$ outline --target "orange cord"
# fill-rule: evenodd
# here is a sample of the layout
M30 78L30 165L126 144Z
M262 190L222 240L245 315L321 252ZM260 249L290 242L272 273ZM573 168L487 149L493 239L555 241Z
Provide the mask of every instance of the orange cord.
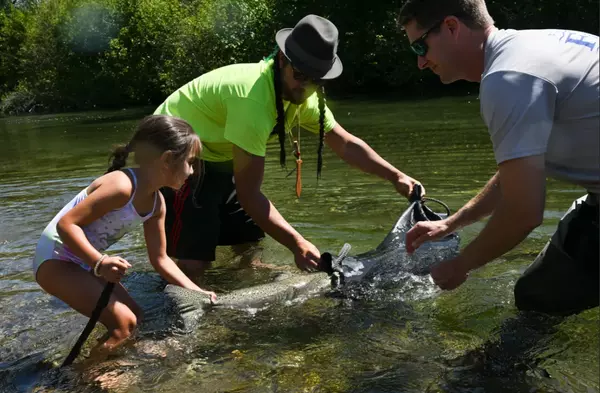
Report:
M301 169L302 163L298 140L293 142L294 148L294 155L296 158L296 192L297 198L300 198L302 188Z

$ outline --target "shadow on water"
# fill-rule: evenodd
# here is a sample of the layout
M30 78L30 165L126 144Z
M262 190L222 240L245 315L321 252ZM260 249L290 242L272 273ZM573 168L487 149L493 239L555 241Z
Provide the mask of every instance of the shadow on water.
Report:
M533 392L542 390L546 392L557 392L561 391L543 365L544 359L557 353L545 353L549 348L550 342L564 318L532 313L518 313L516 317L505 320L495 334L497 338L486 342L482 347L470 351L461 357L447 361L448 370L445 374L440 386L444 392L469 392L473 391L498 392Z

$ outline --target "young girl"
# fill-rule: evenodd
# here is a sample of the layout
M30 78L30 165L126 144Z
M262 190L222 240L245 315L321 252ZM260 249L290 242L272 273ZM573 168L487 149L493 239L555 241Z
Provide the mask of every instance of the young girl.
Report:
M90 316L107 281L116 284L108 304L101 314L99 321L108 329L107 340L100 344L101 348L110 350L122 343L131 335L141 317L141 309L119 282L131 265L124 259L116 255L106 255L104 251L137 225L142 223L150 262L158 273L170 283L207 294L214 301L216 297L215 293L202 290L183 274L174 261L167 256L164 223L166 209L164 199L159 191L161 187L180 188L186 180L197 168L202 147L199 138L188 123L178 118L162 116L149 116L142 120L131 141L125 146L118 147L113 154L114 159L106 174L96 179L67 204L46 227L38 243L33 263L35 279L46 292L60 299L82 314ZM123 169L130 152L135 152L135 161L140 167Z

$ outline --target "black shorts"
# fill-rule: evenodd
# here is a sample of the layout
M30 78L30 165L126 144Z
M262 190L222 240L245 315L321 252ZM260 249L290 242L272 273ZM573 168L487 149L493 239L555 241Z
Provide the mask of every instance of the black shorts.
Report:
M180 259L190 259L206 261L215 261L215 250L218 245L234 245L258 241L264 238L265 234L244 211L238 201L234 182L232 162L215 163L203 161L202 165L204 173L195 191L195 202L192 198L194 184L189 179L179 191L168 188L160 189L165 199L167 210L165 224L167 240L167 254L172 257Z

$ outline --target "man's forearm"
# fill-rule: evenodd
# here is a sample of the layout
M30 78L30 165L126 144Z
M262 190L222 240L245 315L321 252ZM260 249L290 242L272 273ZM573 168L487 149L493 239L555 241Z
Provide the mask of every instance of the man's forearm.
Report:
M281 215L265 195L261 192L243 196L238 194L239 200L244 209L261 229L271 236L278 242L286 247L291 251L294 252L298 244L303 238Z
M233 146L234 161L234 177L238 199L242 207L262 230L293 252L297 250L299 243L305 239L281 216L277 210L265 195L261 192L260 187L262 183L264 171L264 157L253 155L235 145Z
M501 193L498 173L496 173L488 182L481 192L467 203L466 205L448 219L448 223L452 229L454 231L471 224L481 219L490 215L494 210L498 204L501 198Z
M475 269L484 265L509 251L524 240L527 236L540 223L535 221L524 219L530 215L528 211L518 204L500 201L487 224L477 237L461 252L460 257L466 260L470 269Z
M339 157L350 165L366 173L373 174L381 178L392 182L406 176L396 168L381 157L366 143L362 140L346 131L341 125L337 124L334 128L326 134L326 141L328 145Z
M340 155L343 160L352 166L359 169L364 172L375 175L385 180L392 181L396 180L399 177L405 176L404 174L384 159L370 147L367 143L360 139L353 136L351 140L347 141Z
M543 155L537 155L502 162L495 177L502 186L502 191L498 185L492 189L487 197L491 202L493 194L498 194L493 213L487 224L477 237L461 252L461 256L471 269L479 267L509 251L526 238L529 233L543 222L543 214L545 202L545 159ZM486 203L480 203L480 212L485 211Z

